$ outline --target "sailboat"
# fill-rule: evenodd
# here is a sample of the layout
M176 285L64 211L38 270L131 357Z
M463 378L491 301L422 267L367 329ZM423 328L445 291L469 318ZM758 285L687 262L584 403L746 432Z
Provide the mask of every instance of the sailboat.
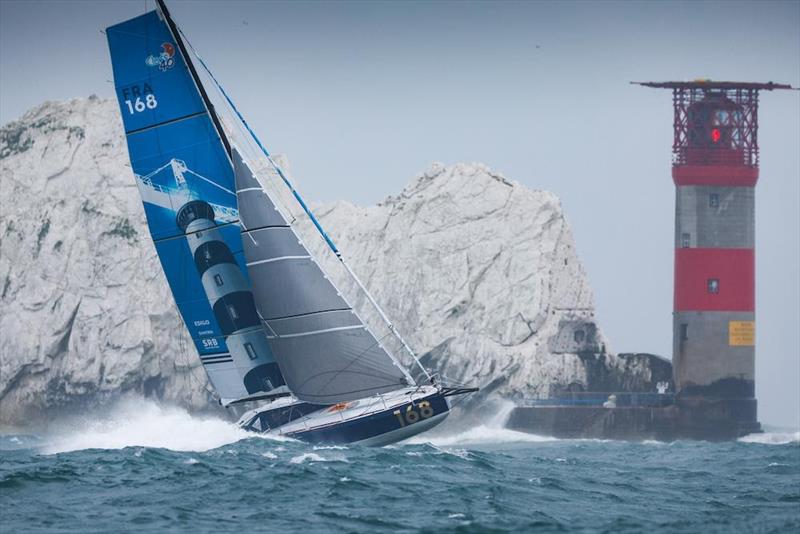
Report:
M283 171L250 128L226 92L177 27L163 0L157 0L157 9L106 29L116 89L131 163L143 201L149 231L180 314L222 406L254 405L237 423L246 430L287 436L313 443L354 443L384 445L408 438L440 424L450 413L450 397L478 390L448 383L424 367L352 270ZM295 219L275 192L275 180L300 208L379 317L385 332L379 336L338 288L298 233ZM237 127L248 135L238 139L210 97L208 87L222 95L217 102L229 109ZM254 144L270 172L263 173L255 157L247 157L245 148ZM400 351L411 358L414 376L398 355ZM194 60L204 69L208 88L201 77Z

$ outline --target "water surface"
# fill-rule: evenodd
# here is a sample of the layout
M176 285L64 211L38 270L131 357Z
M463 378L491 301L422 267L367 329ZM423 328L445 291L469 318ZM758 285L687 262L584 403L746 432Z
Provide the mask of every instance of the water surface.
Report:
M222 420L193 417L180 410L144 402L118 407L111 415L73 422L71 428L40 436L9 434L0 436L0 522L5 532L213 531L362 532L652 532L700 531L800 532L800 437L795 433L753 435L737 442L715 443L682 441L633 443L589 440L555 440L501 429L496 423L449 435L420 437L413 442L385 448L345 447L315 447L294 441L257 438Z

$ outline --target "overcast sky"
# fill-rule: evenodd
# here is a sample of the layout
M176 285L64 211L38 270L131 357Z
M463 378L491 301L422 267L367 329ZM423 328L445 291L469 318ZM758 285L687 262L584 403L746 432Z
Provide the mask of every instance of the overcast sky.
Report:
M292 171L307 199L326 201L344 199L368 205L396 192L433 162L479 161L532 188L551 190L560 196L595 293L599 322L614 350L670 355L673 274L674 188L670 173L672 108L670 92L628 85L628 81L708 78L800 84L800 2L568 2L554 3L402 2L191 2L169 1L173 15L272 152L288 154ZM760 111L761 178L757 190L757 391L762 422L800 427L800 123L800 92L763 92ZM104 28L153 8L153 1L48 2L0 0L0 123L7 123L43 101L91 95L114 96Z

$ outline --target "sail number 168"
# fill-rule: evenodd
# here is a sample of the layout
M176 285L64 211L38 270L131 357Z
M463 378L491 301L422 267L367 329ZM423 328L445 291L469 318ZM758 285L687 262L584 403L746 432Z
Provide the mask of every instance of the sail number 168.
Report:
M434 411L429 401L422 401L417 406L419 410L414 410L413 404L410 404L403 414L399 409L394 411L393 413L399 420L401 427L414 423L420 420L429 418L434 415Z
M127 105L130 115L138 112L142 112L146 109L153 109L157 107L158 103L156 99L154 94L150 93L151 94L146 94L143 101L141 97L136 97L134 101L129 100L125 100L125 104Z

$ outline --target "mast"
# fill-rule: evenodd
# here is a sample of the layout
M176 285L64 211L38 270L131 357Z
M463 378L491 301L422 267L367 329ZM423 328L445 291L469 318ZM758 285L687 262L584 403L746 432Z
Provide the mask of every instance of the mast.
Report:
M156 0L159 9L185 61L194 82L199 92L220 139L224 146L228 159L232 161L232 152L230 143L225 134L220 121L213 104L210 99L204 87L186 47L179 31L166 6L164 0Z

